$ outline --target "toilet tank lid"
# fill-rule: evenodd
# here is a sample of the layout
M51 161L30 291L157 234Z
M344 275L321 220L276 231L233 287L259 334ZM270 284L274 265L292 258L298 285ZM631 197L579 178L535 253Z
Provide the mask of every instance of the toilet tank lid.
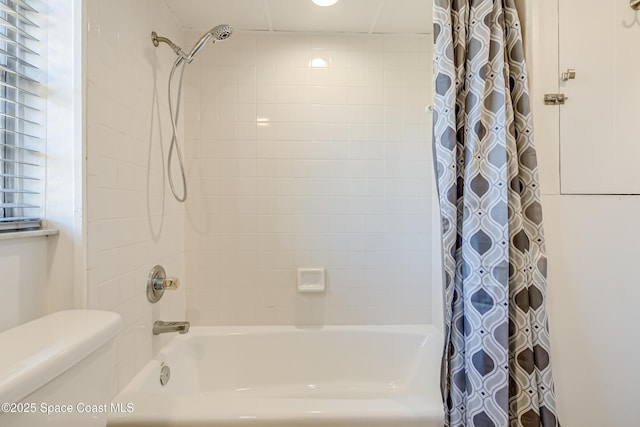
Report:
M17 402L44 385L82 360L115 337L121 329L121 317L117 313L91 310L66 310L51 314L0 333L0 396L0 402Z

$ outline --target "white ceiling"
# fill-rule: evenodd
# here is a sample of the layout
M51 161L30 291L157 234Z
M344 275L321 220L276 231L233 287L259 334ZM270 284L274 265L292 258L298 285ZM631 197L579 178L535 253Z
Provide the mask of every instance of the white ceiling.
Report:
M313 4L311 0L165 0L185 29L207 30L219 24L228 24L238 30L317 32L378 33L396 33L403 34L432 33L432 2L423 0L340 0L334 6L322 7Z

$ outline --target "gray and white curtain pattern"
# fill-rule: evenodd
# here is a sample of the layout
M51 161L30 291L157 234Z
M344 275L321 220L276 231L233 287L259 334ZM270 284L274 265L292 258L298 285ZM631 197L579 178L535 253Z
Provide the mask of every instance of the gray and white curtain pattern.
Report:
M532 139L532 123L520 23L513 0L434 0L435 69L434 144L442 225L445 279L445 347L442 370L442 385L446 425L454 427L559 427L550 362L549 335L545 307L546 263L536 154Z

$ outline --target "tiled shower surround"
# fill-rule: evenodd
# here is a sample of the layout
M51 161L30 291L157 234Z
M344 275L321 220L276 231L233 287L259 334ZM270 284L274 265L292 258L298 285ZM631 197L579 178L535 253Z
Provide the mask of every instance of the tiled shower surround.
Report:
M147 301L145 287L149 271L154 264L162 264L170 275L184 278L184 207L172 199L163 170L164 156L167 151L171 126L167 119L166 84L174 55L170 49L155 49L150 40L150 29L162 28L165 34L182 43L183 32L164 3L153 0L126 1L94 0L87 3L88 31L87 35L88 77L86 116L87 129L86 164L87 276L87 306L91 309L112 310L122 315L124 327L116 342L118 350L117 373L113 385L114 392L124 387L134 375L168 339L169 335L154 337L150 331L154 320L179 320L184 318L185 295L183 288L168 294L159 304L153 305Z
M203 49L185 73L185 149L190 193L186 211L186 245L187 317L195 324L203 325L431 323L432 168L429 101L431 97L431 35L320 35L238 32L229 39ZM296 268L323 267L327 272L326 294L299 294L296 289ZM185 45L191 46L202 33L187 32Z

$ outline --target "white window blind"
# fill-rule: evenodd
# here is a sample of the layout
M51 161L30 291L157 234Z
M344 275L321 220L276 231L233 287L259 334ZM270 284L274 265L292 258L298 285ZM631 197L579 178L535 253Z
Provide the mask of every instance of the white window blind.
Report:
M0 231L40 227L44 161L44 143L41 126L43 119L40 107L41 101L39 96L41 75L38 66L40 48L38 18L38 11L25 0L0 0Z

